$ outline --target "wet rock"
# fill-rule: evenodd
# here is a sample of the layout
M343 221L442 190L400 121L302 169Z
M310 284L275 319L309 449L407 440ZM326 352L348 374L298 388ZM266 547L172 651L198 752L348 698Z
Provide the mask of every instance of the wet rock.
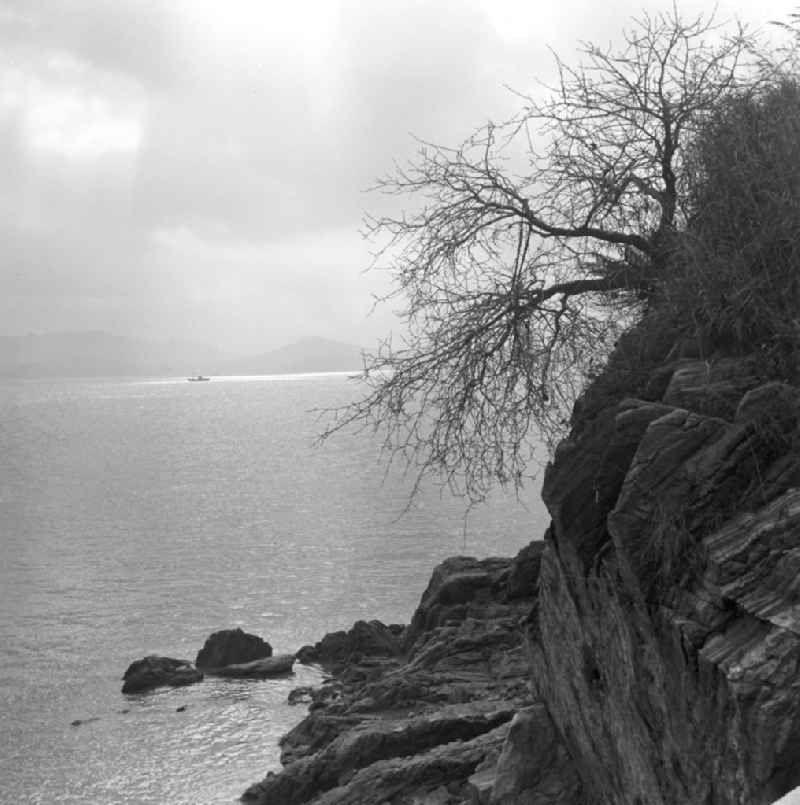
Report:
M287 703L291 705L304 704L311 704L313 700L314 687L310 686L301 686L290 691L287 698Z
M215 669L212 673L217 676L243 678L257 678L261 679L269 677L290 674L296 657L292 654L283 654L259 659L244 663L234 664Z
M122 687L122 693L133 693L142 692L162 686L185 686L202 680L204 675L187 660L151 655L130 664L123 677L124 683Z
M402 641L403 627L396 625L386 625L376 619L371 621L357 621L350 630L329 633L319 642L312 646L304 646L297 653L297 660L302 663L319 663L336 670L341 670L347 666L359 662L365 657L395 657L402 652Z
M195 664L199 669L210 671L227 666L245 663L272 656L272 647L260 637L245 632L239 628L215 632L207 638L204 645L197 655Z

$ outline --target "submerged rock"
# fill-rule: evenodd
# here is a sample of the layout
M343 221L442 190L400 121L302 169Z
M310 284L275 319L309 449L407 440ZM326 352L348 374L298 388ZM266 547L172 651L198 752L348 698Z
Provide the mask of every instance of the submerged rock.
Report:
M101 720L100 717L91 717L84 719L76 719L69 723L72 727L76 727L81 726Z
M140 660L133 662L125 672L123 677L124 683L122 687L122 693L132 693L141 692L163 686L184 686L203 680L203 673L195 668L188 660L177 659L153 655L149 655Z
M272 656L272 647L260 637L245 632L240 628L217 631L207 638L204 645L197 655L195 662L196 667L209 672L227 666L245 663Z

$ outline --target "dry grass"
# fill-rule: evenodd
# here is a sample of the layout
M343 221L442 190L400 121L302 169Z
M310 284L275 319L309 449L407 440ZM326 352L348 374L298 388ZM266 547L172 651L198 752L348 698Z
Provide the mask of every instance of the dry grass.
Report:
M800 199L800 83L784 76L779 80L727 99L702 126L691 151L691 188L687 203L687 228L680 238L675 275L666 281L665 297L695 329L709 348L750 352L759 348L764 354L764 371L771 376L797 379L800 374Z

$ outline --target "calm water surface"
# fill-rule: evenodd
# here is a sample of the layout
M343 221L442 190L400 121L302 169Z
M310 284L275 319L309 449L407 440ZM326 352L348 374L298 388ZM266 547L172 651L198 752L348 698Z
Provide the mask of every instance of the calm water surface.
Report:
M499 496L464 521L464 504L428 488L403 517L409 486L397 472L385 478L374 442L365 436L337 438L320 448L313 446L320 424L310 409L345 403L357 387L339 375L223 379L201 384L182 380L0 381L0 766L0 801L11 803L223 803L235 801L247 785L279 766L277 741L305 712L285 704L290 689L317 681L316 671L298 665L292 678L268 681L208 680L189 688L161 690L145 696L122 696L120 676L131 661L151 652L192 659L210 632L236 625L265 637L277 652L292 651L360 618L407 623L436 562L451 554L510 555L544 531L545 515L534 488L523 502Z

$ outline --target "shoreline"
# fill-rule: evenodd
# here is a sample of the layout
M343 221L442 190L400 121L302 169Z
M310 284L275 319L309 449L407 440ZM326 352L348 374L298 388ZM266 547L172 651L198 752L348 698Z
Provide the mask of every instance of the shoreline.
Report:
M533 607L543 542L528 545L514 559L453 557L438 565L408 626L387 626L378 621L359 621L348 631L328 634L318 643L298 651L300 662L319 664L330 676L316 689L300 689L292 695L310 704L307 716L281 740L283 769L250 786L241 801L258 805L296 805L313 802L385 803L402 788L403 801L438 802L444 794L470 799L495 784L490 770L495 766L518 711L542 721L529 689L529 670L520 623Z

